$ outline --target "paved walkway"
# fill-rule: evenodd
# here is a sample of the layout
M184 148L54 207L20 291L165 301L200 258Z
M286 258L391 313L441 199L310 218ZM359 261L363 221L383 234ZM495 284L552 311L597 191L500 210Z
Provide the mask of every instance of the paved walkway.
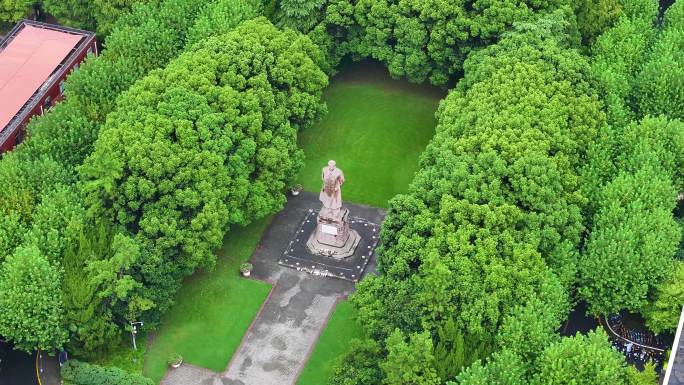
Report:
M280 266L277 261L310 208L316 208L319 204L314 194L304 193L299 197L290 199L284 210L276 216L264 235L251 260L254 266L253 277L270 283L274 285L262 309L245 335L241 344L224 372L218 373L185 363L178 369L170 370L162 381L162 385L294 385L339 299L347 296L355 288L353 283L337 279L315 276ZM365 218L376 223L381 223L385 212L374 208L352 205L348 205L352 215ZM367 272L375 268L372 264L367 267Z

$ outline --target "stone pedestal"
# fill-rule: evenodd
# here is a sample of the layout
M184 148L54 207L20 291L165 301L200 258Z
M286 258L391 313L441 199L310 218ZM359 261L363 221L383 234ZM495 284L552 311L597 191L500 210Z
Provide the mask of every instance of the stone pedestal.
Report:
M360 236L355 230L351 230L349 224L349 210L344 207L339 210L334 210L322 209L317 218L317 224L316 228L307 241L307 248L312 254L325 256L340 259L350 257L354 252L360 241Z

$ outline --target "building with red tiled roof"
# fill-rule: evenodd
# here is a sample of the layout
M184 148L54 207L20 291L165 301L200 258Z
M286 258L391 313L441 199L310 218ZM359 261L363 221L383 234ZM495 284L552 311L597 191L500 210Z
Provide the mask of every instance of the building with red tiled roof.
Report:
M24 20L14 27L0 43L0 154L9 150L22 141L26 125L32 116L42 114L62 98L63 87L66 76L82 62L89 53L97 54L95 33L28 20Z

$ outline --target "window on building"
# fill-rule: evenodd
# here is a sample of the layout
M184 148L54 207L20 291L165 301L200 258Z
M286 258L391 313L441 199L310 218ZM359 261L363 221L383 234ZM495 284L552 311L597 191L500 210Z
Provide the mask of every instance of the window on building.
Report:
M51 101L51 97L49 96L47 96L44 101L43 106L44 110L49 111L52 106Z
M64 92L65 85L65 81L63 79L59 84L60 94L63 94Z

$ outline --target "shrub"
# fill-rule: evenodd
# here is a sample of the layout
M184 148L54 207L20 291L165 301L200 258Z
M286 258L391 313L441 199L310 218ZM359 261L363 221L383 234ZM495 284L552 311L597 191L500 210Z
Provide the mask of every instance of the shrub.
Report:
M131 374L115 367L104 367L75 360L68 360L61 369L61 375L64 385L155 385L151 379L135 374Z

